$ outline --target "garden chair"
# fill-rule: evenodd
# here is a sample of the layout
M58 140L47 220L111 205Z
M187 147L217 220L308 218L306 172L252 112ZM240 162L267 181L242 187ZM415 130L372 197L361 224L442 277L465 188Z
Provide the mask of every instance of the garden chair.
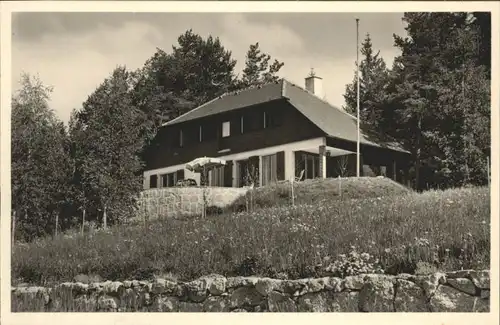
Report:
M304 176L305 170L304 168L300 173L298 177L296 177L298 176L294 177L294 182L300 182Z

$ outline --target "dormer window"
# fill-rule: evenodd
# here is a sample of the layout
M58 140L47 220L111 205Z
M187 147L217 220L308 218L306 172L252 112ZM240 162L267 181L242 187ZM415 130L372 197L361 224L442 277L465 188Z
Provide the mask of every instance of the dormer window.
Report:
M222 137L229 137L230 135L230 122L228 121L222 123Z

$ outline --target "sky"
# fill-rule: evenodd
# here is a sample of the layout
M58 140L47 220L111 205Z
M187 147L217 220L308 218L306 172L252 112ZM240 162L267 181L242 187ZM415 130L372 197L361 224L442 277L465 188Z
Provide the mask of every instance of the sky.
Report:
M249 45L258 42L262 51L285 63L278 75L300 86L304 86L304 79L313 67L317 76L322 77L326 100L338 107L343 106L345 85L353 81L356 56L356 17L360 19L359 32L361 42L369 32L373 45L389 66L399 52L394 46L393 34L405 35L402 13L174 13L124 13L40 12L12 14L12 80L14 88L18 88L21 72L37 75L44 84L53 87L50 106L61 120L68 122L72 110L81 108L82 104L103 80L120 64L130 69L140 68L155 52L157 47L169 52L172 46L177 44L177 37L189 29L204 37L211 35L220 39L225 48L232 51L233 58L238 61L235 71L241 74Z

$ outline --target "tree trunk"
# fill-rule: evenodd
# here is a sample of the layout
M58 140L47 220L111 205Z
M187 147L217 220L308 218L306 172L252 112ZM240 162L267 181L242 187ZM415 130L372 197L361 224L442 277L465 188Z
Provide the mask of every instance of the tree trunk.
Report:
M59 214L56 213L55 228L55 237L57 237L58 233L58 226L59 218Z
M106 229L107 229L107 218L106 205L104 205L103 214L103 228Z
M415 164L415 188L416 190L420 190L420 169L421 149L421 118L420 116L418 120L417 141L416 159Z
M16 217L16 212L14 209L12 219L11 240L11 250L14 246L15 242L15 235Z
M467 145L468 145L466 136L467 128L467 113L466 108L467 106L465 102L466 102L465 93L465 67L463 67L462 91L463 116L463 144L464 148L463 150L464 158L464 162L465 172L463 185L469 183L470 175L470 173L468 163L468 156Z
M490 177L490 165L489 156L485 157L487 158L487 176L488 188L492 188L489 186L491 186Z
M85 208L84 207L82 214L82 221L81 234L83 237L84 233L85 217L86 212Z

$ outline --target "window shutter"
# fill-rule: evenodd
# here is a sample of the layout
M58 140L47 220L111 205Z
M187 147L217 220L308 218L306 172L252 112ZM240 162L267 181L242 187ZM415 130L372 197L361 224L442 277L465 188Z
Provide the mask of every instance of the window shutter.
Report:
M232 169L233 162L231 161L227 161L226 164L223 169L224 173L224 182L223 186L226 187L232 187L233 176L232 173Z
M157 183L158 179L157 175L151 175L150 178L150 188L156 188L158 187Z
M284 151L279 151L281 152L277 152L277 176L277 180L285 180L285 158Z
M179 180L184 180L184 170L178 170L177 172L177 176L176 180L178 181Z

